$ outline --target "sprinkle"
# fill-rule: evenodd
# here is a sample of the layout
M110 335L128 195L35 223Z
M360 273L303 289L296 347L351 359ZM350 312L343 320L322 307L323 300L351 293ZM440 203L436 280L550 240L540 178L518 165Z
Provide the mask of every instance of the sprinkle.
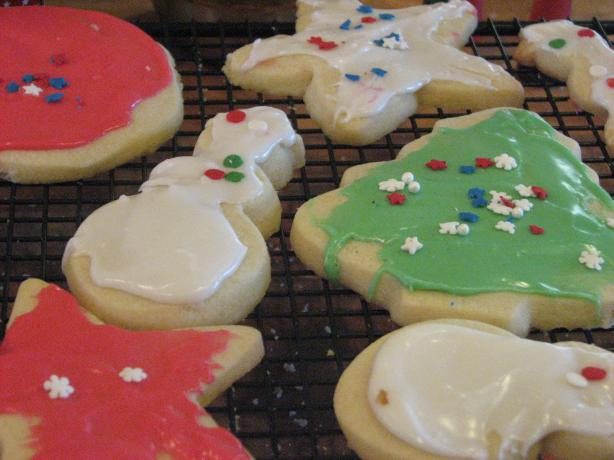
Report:
M384 77L387 73L387 71L383 69L377 67L373 67L371 70L371 72L380 77Z
M359 24L353 28L356 30L357 29L362 29L363 27L363 25L361 24Z
M219 180L225 177L225 172L221 170L212 168L205 171L204 174L207 177L213 180Z
M476 187L474 188L469 189L468 193L468 197L473 199L476 198L480 198L484 196L486 190L479 188Z
M37 73L33 75L34 81L36 81L37 85L44 89L48 88L49 86L49 75L45 73Z
M45 100L49 103L55 103L61 101L62 97L63 99L63 94L61 93L55 93L45 96Z
M380 15L379 13L379 18L383 20L388 20L388 21L396 19L394 14L386 13L381 13Z
M614 89L614 77L611 77L606 80L607 87Z
M334 41L325 41L319 36L311 36L307 41L309 43L317 45L321 50L329 50L334 48L338 46L337 45Z
M462 221L473 223L477 222L479 220L479 216L473 213L469 212L459 212L459 219Z
M124 381L128 383L132 383L133 382L138 383L146 379L148 375L142 368L138 368L124 367L118 374L120 378Z
M516 207L512 209L511 215L516 218L520 218L523 217L524 213L524 211L522 208Z
M504 196L503 195L499 195L498 198L501 202L501 203L507 207L511 208L515 208L515 206L514 202L508 199Z
M342 23L339 28L343 30L349 30L351 24L351 20L348 19Z
M414 181L414 175L413 173L408 171L408 172L403 173L402 177L402 181L408 184Z
M597 367L589 366L585 367L581 370L581 374L587 381L596 381L605 379L607 375L607 370Z
M394 192L387 195L387 198L391 205L400 205L404 203L406 199L405 195L397 192Z
M67 81L62 77L57 77L59 78L50 78L49 80L49 84L54 88L59 89L63 89L68 86L69 86Z
M365 5L361 5L355 10L358 12L364 14L369 14L373 12L373 8L369 6Z
M480 197L473 200L472 201L472 206L476 208L479 208L487 206L488 202L482 197Z
M506 232L510 234L514 234L515 232L515 225L510 221L498 221L495 226L496 229L499 230Z
M464 166L460 166L459 171L464 174L472 174L476 171L474 166L468 165L462 165Z
M458 233L459 222L454 221L441 223L440 222L439 227L440 227L439 232L441 234L449 234L454 235Z
M516 208L522 209L524 211L529 211L533 208L533 203L530 201L526 199L522 199L518 200L513 200L514 205L515 203Z
M250 131L258 133L264 133L268 131L268 124L263 120L252 120L250 121L249 121L247 126Z
M401 190L403 190L404 186L405 186L405 182L396 180L397 179L387 179L389 180L382 181L378 183L379 190L382 191L393 192Z
M380 390L376 398L376 402L381 405L387 405L390 403L389 402L386 390Z
M532 224L528 227L530 228L530 232L535 235L540 235L544 233L544 228L533 224Z
M69 397L76 390L72 387L68 378L63 376L59 377L53 373L43 384L43 388L48 392L48 396L52 399L62 398L64 399Z
M420 192L421 188L421 187L420 183L416 181L413 181L408 184L408 189L410 193L416 193Z
M433 170L443 170L447 168L447 164L446 161L433 159L432 160L425 164L425 165Z
M614 228L614 218L607 218L607 224L610 228Z
M591 65L589 69L589 74L595 78L599 78L605 76L608 72L607 68L605 66L601 65Z
M600 251L593 247L588 247L588 249L581 252L579 259L578 259L580 263L584 264L587 268L599 271L602 269L602 264L605 262L601 255Z
M533 197L536 195L535 194L530 186L526 186L522 184L515 185L515 189L521 196L526 197Z
M548 197L548 193L546 190L541 187L537 186L531 186L531 189L536 197L542 200L543 200Z
M226 174L225 173L224 179L230 182L238 183L239 182L244 179L244 174L240 172L236 171L233 171Z
M66 58L64 54L62 53L58 53L60 54L55 54L50 57L50 60L51 64L58 66L62 65L66 63Z
M245 120L246 116L245 112L241 110L232 110L226 114L226 120L231 123L240 123Z
M231 155L226 156L223 161L223 165L226 167L233 168L237 168L243 165L243 160L241 156L235 154L231 154Z
M344 76L349 80L354 82L360 80L360 76L355 74L346 73Z
M34 79L33 75L31 74L26 74L22 77L22 81L25 83L31 83Z
M390 34L379 39L374 40L373 43L377 46L395 50L401 50L408 49L408 45L401 35L394 32Z
M503 170L509 171L517 167L516 159L505 153L504 154L499 155L494 158L496 167L500 169L505 169Z
M470 232L470 227L466 224L462 223L464 224L460 224L457 228L457 233L462 236L465 236L469 234Z
M14 93L18 91L19 90L19 86L16 82L12 81L13 82L8 83L5 88L7 92L12 93Z
M476 157L475 160L476 167L481 168L487 168L492 166L495 165L495 161L494 163L490 158Z
M417 237L408 237L407 239L406 237L404 244L399 248L403 251L407 251L410 255L415 255L417 251L423 248L423 244L419 241Z
M593 30L589 29L582 29L577 32L577 34L578 36L584 38L591 38L595 36L595 32Z
M29 95L37 96L37 98L42 91L43 93L43 89L35 84L31 83L22 87L24 90L24 94Z
M581 375L577 373L573 372L569 372L565 374L565 377L568 383L572 385L577 387L584 388L588 386L588 381Z
M371 16L368 16L361 18L361 22L364 23L373 23L377 21L377 18Z
M556 39L549 41L548 45L552 48L554 49L558 49L562 48L566 45L566 41L564 39L558 38L560 39Z

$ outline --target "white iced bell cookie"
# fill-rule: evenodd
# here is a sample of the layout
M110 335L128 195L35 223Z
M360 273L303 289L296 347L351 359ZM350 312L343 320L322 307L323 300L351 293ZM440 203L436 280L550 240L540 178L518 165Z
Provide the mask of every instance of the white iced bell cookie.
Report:
M248 230L228 216L228 212L250 217L248 208L252 207L273 222L275 229L279 225L278 200L269 180L258 165L265 165L270 157L285 157L287 171L274 171L273 175L286 176L285 183L293 168L302 166L304 159L303 140L295 133L283 111L268 107L257 107L217 115L210 121L198 142L193 156L172 158L157 165L138 195L124 196L98 209L85 220L67 245L63 260L63 267L70 285L79 284L69 263L82 256L90 258L88 273L93 286L121 291L158 304L190 306L207 311L207 303L247 260L251 246L244 242L246 231L254 238L253 223ZM256 304L261 298L258 288L254 293L243 293L248 305ZM209 316L190 320L200 325L219 322ZM147 327L134 317L127 325L135 327ZM256 242L258 254L265 246L260 235ZM224 294L229 309L235 308ZM224 313L219 321L232 319ZM93 302L80 299L86 307ZM78 297L80 289L74 291Z
M278 94L303 96L310 115L333 140L360 145L369 143L392 130L405 118L415 112L419 104L458 106L479 108L520 104L523 97L522 86L500 67L455 49L464 44L476 25L475 9L469 2L458 0L433 5L390 10L374 9L355 0L298 0L297 34L290 36L280 35L257 41L228 55L224 71L233 83L247 88ZM420 91L433 83L432 91Z
M605 127L606 142L611 149L614 145L614 122L611 118L614 114L614 52L605 39L591 29L578 26L567 20L561 20L527 26L520 31L521 42L514 55L516 60L525 65L533 65L546 74L553 77L567 82L571 97L582 109L608 117Z

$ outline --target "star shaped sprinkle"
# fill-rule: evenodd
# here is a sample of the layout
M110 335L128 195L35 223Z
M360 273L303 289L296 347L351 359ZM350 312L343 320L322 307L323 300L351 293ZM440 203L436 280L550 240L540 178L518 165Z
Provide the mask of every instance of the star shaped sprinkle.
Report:
M406 196L400 193L394 192L386 196L388 200L391 205L402 205L406 200Z
M387 180L379 182L378 186L380 191L394 192L403 190L405 186L405 181L400 181L392 178Z
M510 234L514 234L515 232L515 226L512 222L506 221L498 221L495 226L496 229L499 230L506 232Z
M433 170L445 170L447 167L447 162L443 160L432 159L424 165Z
M518 208L523 210L524 211L530 211L533 207L533 203L530 201L526 199L521 199L519 200L513 200L513 204Z
M29 432L19 442L33 451L36 458L156 458L164 453L175 459L216 458L246 460L250 457L237 439L220 427L196 404L196 396L206 405L222 390L217 382L223 379L226 385L243 372L235 369L241 359L243 370L254 366L263 354L260 334L251 328L236 326L164 331L129 331L88 319L71 295L58 287L33 279L21 284L12 314L6 336L0 347L0 415L18 416L24 420L37 419L36 423L28 424ZM9 433L5 425L0 424L0 440ZM142 367L130 367L131 363L139 363Z
M25 95L29 95L36 96L38 97L43 90L42 88L33 83L30 83L30 84L22 86Z
M401 246L401 250L406 251L411 255L415 255L417 251L423 248L423 244L418 240L418 237L409 237L407 239L406 237L404 244Z
M516 159L505 153L499 155L494 158L496 168L503 169L509 171L517 167Z
M479 168L488 168L494 165L496 163L489 158L479 157L475 158L475 166Z
M444 234L449 234L454 235L458 233L458 230L459 222L455 221L441 223L439 223L439 233Z
M587 268L599 271L602 269L602 265L604 261L599 250L591 246L586 250L582 251L579 258L579 262L585 265Z
M532 187L523 185L524 184L519 184L514 187L518 194L522 196L523 197L535 197L535 195L532 189Z

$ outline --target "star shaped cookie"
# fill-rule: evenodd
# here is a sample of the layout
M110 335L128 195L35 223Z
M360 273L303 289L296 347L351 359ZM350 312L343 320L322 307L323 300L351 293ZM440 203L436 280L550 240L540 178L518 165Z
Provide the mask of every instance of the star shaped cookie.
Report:
M238 326L200 328L154 332L134 332L103 324L83 311L69 293L55 286L31 278L20 286L5 338L0 347L0 448L4 458L112 458L116 459L155 458L189 459L198 458L220 458L247 459L252 458L232 434L220 427L198 406L208 404L220 393L259 362L263 354L261 336L255 329Z
M334 141L357 145L368 144L394 129L422 105L451 108L478 109L506 105L520 105L523 99L523 87L499 66L459 51L477 25L475 10L469 2L458 0L432 5L390 10L373 9L355 0L298 0L297 34L291 36L281 35L258 40L228 55L223 70L231 82L244 88L273 94L303 97L308 113Z

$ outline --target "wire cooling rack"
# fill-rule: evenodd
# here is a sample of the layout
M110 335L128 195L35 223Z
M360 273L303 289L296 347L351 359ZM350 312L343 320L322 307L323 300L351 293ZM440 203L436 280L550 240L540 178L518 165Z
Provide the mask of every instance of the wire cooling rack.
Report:
M138 24L167 47L174 56L184 84L185 120L175 138L153 154L88 180L47 186L28 186L0 183L0 250L2 255L0 331L4 330L19 283L29 277L38 277L65 286L61 268L61 257L65 244L85 217L98 207L122 194L134 194L156 164L168 157L191 154L195 142L206 121L217 113L237 108L266 104L283 109L304 139L307 151L307 165L280 194L283 207L282 230L269 240L273 271L272 283L264 300L245 323L257 327L264 335L267 355L261 365L240 381L210 406L209 410L219 422L237 434L257 459L277 458L355 458L341 434L332 409L332 398L335 385L344 367L372 341L395 328L386 311L374 307L352 292L315 276L297 260L290 246L289 231L295 211L305 200L336 187L344 170L359 163L392 159L403 145L429 132L437 119L465 114L432 109L419 112L391 134L369 146L358 148L331 143L309 118L301 100L290 98L270 98L231 86L220 71L226 54L256 38L281 33L293 33L293 25L274 23L210 24L193 23L189 24ZM509 58L517 43L521 22L488 22L480 24L465 50L502 65L525 85L527 97L524 107L539 113L556 128L580 142L585 162L599 174L603 186L614 195L614 162L603 143L603 122L580 110L569 100L566 87L531 68L519 68ZM546 333L534 331L530 338L543 341L580 340L614 350L614 330L570 331L557 330ZM592 28L605 37L614 34L614 21L595 20L578 23Z

